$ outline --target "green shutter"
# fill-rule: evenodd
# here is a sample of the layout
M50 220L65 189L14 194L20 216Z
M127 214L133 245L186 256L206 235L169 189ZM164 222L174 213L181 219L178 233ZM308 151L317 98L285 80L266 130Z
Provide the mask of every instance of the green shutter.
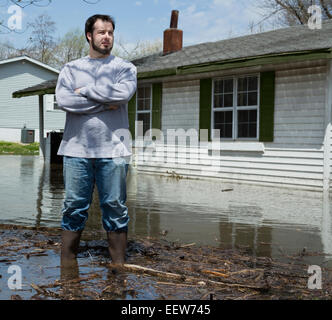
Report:
M129 125L129 129L131 133L132 137L132 140L135 140L135 129L136 111L136 92L134 95L128 103L128 111Z
M201 79L200 82L200 101L199 122L199 129L208 129L209 134L208 137L209 141L211 141L211 110L212 104L211 106L212 100L212 79Z
M162 83L154 83L152 86L152 129L157 129L161 130L161 123L162 103Z
M259 140L262 142L273 142L274 136L274 115L275 93L275 71L270 71L261 73L260 82L260 129Z

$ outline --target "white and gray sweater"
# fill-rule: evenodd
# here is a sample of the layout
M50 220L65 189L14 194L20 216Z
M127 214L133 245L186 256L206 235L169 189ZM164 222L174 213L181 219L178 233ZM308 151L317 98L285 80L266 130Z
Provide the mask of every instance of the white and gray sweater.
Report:
M88 56L66 64L59 74L56 90L56 99L60 108L66 111L66 123L63 137L58 154L66 156L88 158L111 158L131 155L130 138L127 103L135 93L137 85L137 71L134 65L120 58L111 55L102 59L93 59ZM117 110L109 110L110 105L118 106ZM80 94L75 93L76 88L80 88Z

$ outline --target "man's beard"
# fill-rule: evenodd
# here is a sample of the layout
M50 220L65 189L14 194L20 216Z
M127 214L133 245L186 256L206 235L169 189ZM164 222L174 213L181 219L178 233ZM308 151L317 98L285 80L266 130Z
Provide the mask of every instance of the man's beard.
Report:
M92 45L92 48L99 53L103 55L109 55L111 53L113 46L112 46L109 48L101 49L103 48L98 47L95 43L93 36L92 37L91 41Z

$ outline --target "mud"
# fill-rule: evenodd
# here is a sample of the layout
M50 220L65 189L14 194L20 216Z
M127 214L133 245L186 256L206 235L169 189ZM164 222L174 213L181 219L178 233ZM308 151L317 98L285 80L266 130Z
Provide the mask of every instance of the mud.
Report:
M304 259L309 256L320 256L320 252L308 252L304 250L292 256L284 256L282 262L268 257L255 257L247 247L234 249L206 246L198 246L194 243L181 243L147 237L131 237L128 242L126 263L124 267L112 266L103 233L84 231L81 242L76 266L66 267L60 265L61 229L20 227L11 225L0 225L0 299L5 300L125 300L168 299L193 300L267 300L290 299L294 300L323 299L331 299L332 287L331 269L322 267L322 289L308 289L308 265ZM14 290L8 287L12 274L7 271L11 265L20 266L22 273L22 288Z

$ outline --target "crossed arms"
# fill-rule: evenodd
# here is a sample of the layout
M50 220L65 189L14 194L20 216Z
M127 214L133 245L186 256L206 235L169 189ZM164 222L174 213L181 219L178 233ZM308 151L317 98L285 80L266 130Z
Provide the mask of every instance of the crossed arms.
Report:
M101 85L89 84L81 88L73 88L73 77L69 67L66 65L62 70L59 76L56 89L56 99L59 106L65 111L78 114L90 114L108 110L114 110L119 106L127 103L135 93L137 84L136 69L134 66L124 68L118 75L117 83L106 83Z

